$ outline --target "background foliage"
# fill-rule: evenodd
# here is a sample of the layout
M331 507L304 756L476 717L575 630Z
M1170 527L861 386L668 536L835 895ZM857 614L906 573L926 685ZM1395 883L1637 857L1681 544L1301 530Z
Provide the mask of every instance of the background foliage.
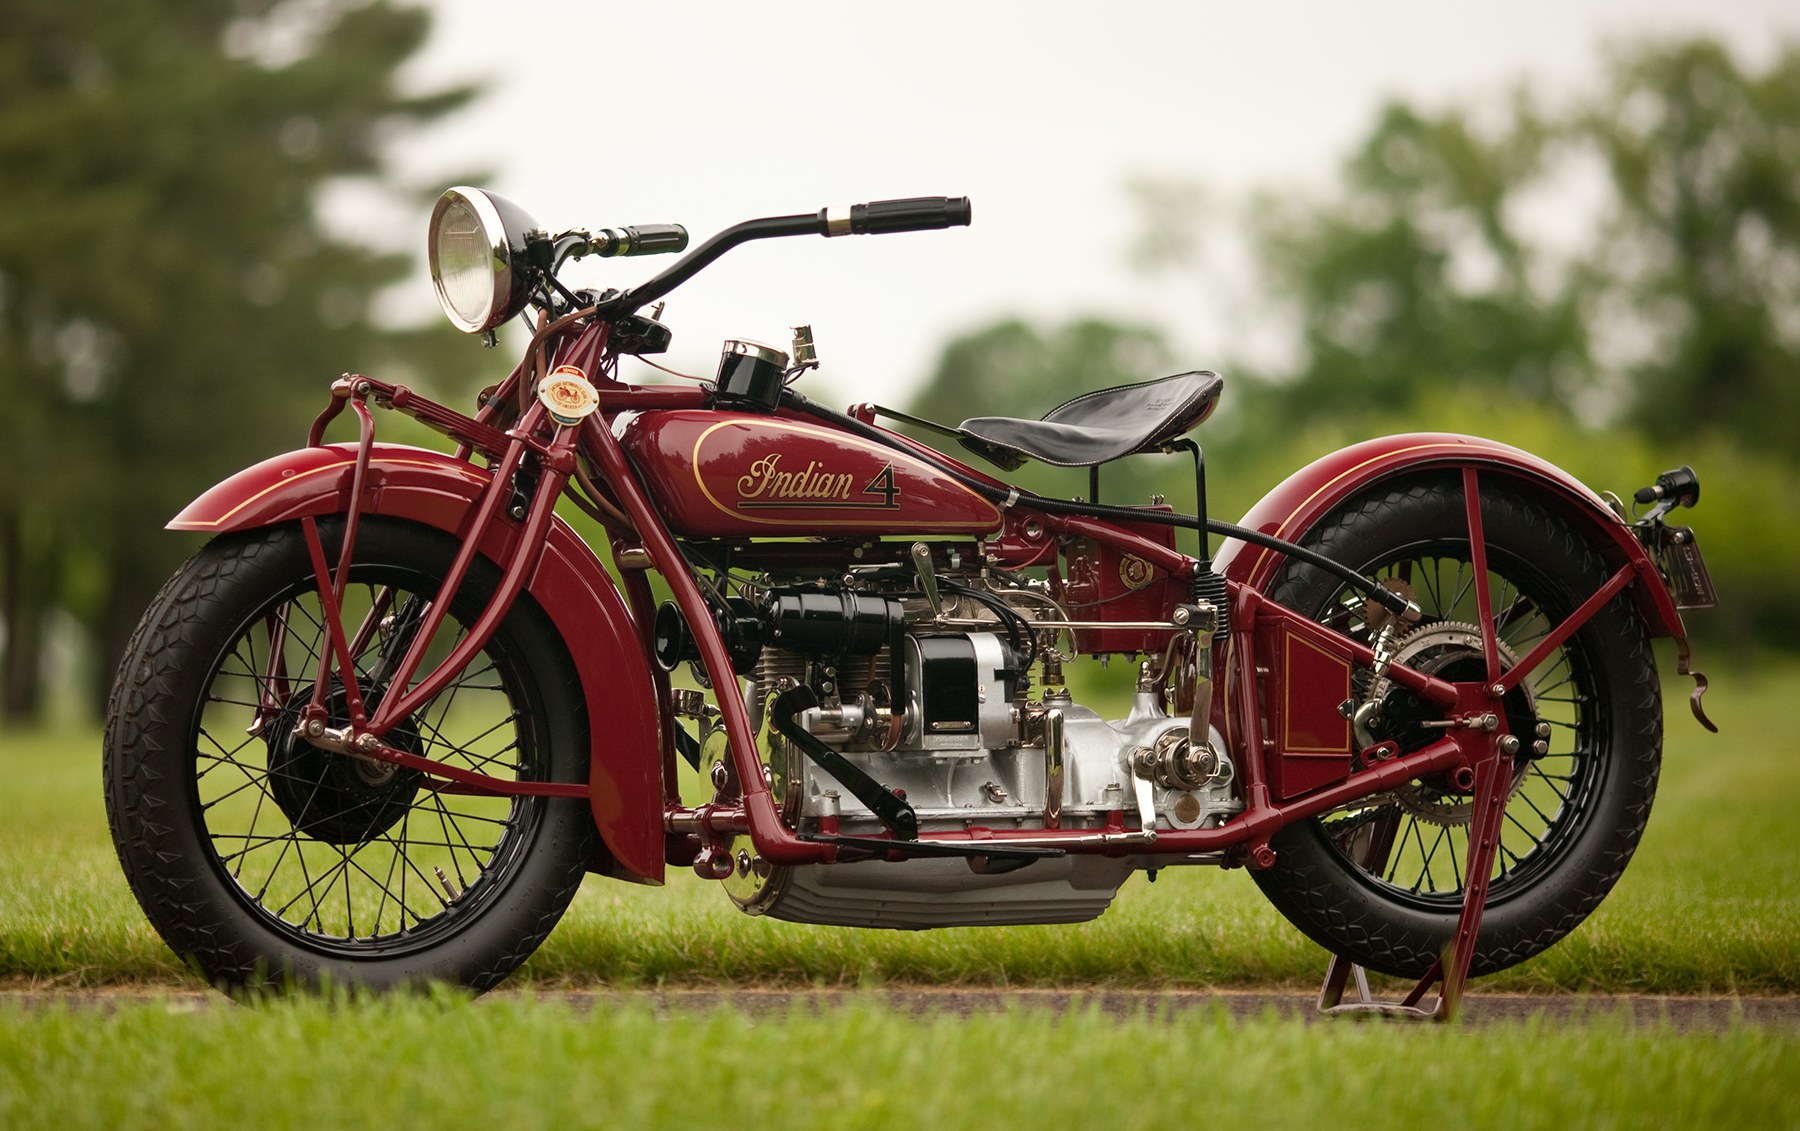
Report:
M1484 434L1543 455L1594 487L1628 494L1677 462L1695 465L1706 489L1694 521L1723 594L1723 608L1690 618L1696 633L1743 653L1800 639L1791 563L1800 556L1800 178L1800 48L1788 48L1762 73L1746 72L1719 44L1705 40L1633 46L1612 56L1603 88L1581 100L1547 106L1523 92L1439 112L1390 103L1346 161L1328 197L1268 189L1234 211L1215 207L1203 186L1164 181L1140 184L1142 261L1174 282L1206 279L1233 228L1248 231L1264 312L1292 327L1283 360L1198 359L1228 376L1224 407L1200 432L1208 447L1210 512L1234 518L1283 476L1311 458L1368 436L1418 429ZM1187 368L1157 331L1088 318L1049 328L1008 320L951 342L915 409L947 421L995 413L1035 416L1077 393ZM1106 472L1103 495L1135 503L1158 491L1183 507L1193 494L1183 463L1141 456ZM1084 475L1037 468L1033 487L1085 494ZM1568 200L1588 202L1571 220Z
M95 645L94 702L143 607L190 546L161 530L195 487L299 442L329 380L340 372L422 360L441 335L384 331L368 317L371 297L411 267L406 257L381 254L325 231L318 214L320 193L348 182L391 183L382 156L390 136L464 103L468 87L412 98L395 89L395 70L424 41L427 15L386 1L282 4L269 0L9 0L0 41L0 276L0 529L0 706L8 718L30 717L42 707L43 650L57 609L75 616Z
M1522 91L1451 110L1387 105L1324 196L1271 188L1230 213L1193 207L1198 187L1168 181L1143 184L1145 263L1171 281L1207 276L1227 228L1248 233L1258 324L1288 328L1277 357L1178 358L1158 328L1080 317L1055 326L1011 318L951 341L912 409L947 423L986 413L1034 416L1080 392L1204 365L1228 374L1225 405L1207 426L1212 514L1231 518L1305 460L1368 435L1425 428L1487 434L1542 454L1596 487L1627 492L1678 461L1696 465L1706 486L1696 524L1726 599L1720 612L1694 617L1696 631L1746 653L1800 638L1789 566L1800 550L1800 179L1800 47L1748 71L1720 45L1700 39L1620 48L1596 92L1553 105ZM465 102L468 87L411 97L396 86L396 70L423 42L428 15L389 0L12 1L0 51L0 420L0 719L31 719L43 709L46 641L71 618L91 644L89 703L97 703L131 624L186 546L160 529L194 487L296 442L328 379L347 369L428 373L440 392L461 387L478 356L447 330L396 332L370 320L371 298L409 264L332 233L319 220L320 197L351 183L406 192L382 160L390 139ZM1185 510L1193 487L1183 458L1140 457L1104 471L1103 501L1138 501L1158 492ZM1088 494L1085 473L1027 466L1021 482L1060 495ZM1587 202L1570 224L1566 201Z

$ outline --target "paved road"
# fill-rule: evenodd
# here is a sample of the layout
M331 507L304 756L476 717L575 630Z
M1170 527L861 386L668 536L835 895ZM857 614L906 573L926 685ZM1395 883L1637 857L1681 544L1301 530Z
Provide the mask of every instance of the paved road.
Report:
M536 991L537 1000L565 1003L578 1010L646 1007L669 1013L735 1008L755 1016L784 1016L795 1010L820 1014L852 1003L881 1002L894 1011L915 1016L942 1014L961 1016L1012 1009L1036 1009L1058 1014L1073 1009L1098 1009L1114 1017L1159 1016L1174 1019L1222 1010L1239 1020L1270 1014L1316 1022L1342 1023L1319 1015L1314 994L1255 991L1091 991L918 988L869 990L800 990L753 988ZM1474 1025L1502 1023L1538 1016L1558 1022L1627 1017L1639 1025L1669 1025L1679 1030L1722 1029L1741 1023L1800 1030L1800 997L1659 997L1596 995L1522 995L1476 992L1465 998L1463 1020ZM175 1012L195 1012L229 1006L227 998L212 992L132 990L70 991L0 990L0 1007L12 1002L30 1008L91 1008L103 1011L134 1003L161 1003ZM519 991L501 991L490 997L516 997Z

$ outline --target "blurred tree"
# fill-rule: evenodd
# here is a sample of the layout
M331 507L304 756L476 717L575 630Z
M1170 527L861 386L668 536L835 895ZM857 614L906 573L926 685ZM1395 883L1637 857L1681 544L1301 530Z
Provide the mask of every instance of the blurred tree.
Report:
M1430 388L1475 386L1555 404L1592 424L1630 422L1664 438L1706 429L1753 442L1800 462L1800 384L1790 378L1800 360L1800 94L1800 48L1788 48L1761 74L1747 73L1717 42L1637 45L1612 56L1601 92L1548 110L1522 94L1476 109L1432 112L1390 104L1344 166L1338 194L1322 200L1266 192L1252 204L1253 252L1267 293L1290 305L1298 339L1291 363L1229 367L1275 405L1256 414L1286 422L1363 418L1402 407ZM1201 240L1167 204L1182 199L1179 184L1140 186L1147 229L1138 244L1151 265L1198 271Z
M1468 381L1496 384L1531 398L1565 398L1589 381L1591 370L1581 292L1560 278L1547 283L1512 206L1516 192L1544 169L1547 134L1529 107L1518 105L1506 129L1489 137L1455 111L1431 117L1399 104L1386 106L1372 132L1346 165L1341 198L1322 204L1264 196L1256 224L1260 265L1274 289L1297 306L1301 362L1293 372L1277 375L1283 418L1356 415L1406 404L1437 383Z
M1398 103L1384 107L1328 197L1268 191L1249 202L1247 225L1204 187L1169 180L1134 183L1143 226L1132 253L1142 267L1176 272L1216 299L1208 280L1234 259L1233 230L1250 233L1245 256L1261 272L1259 323L1289 326L1292 340L1261 364L1226 360L1229 419L1207 426L1213 512L1224 516L1299 463L1371 433L1435 428L1499 434L1624 491L1676 460L1694 460L1712 487L1700 522L1728 607L1693 624L1741 645L1793 646L1792 584L1762 522L1781 522L1782 500L1800 492L1800 248L1800 46L1783 49L1763 71L1744 70L1717 42L1639 43L1612 55L1599 90L1551 107L1522 93L1472 108L1429 111ZM987 412L1035 416L1077 392L1168 370L1156 332L1081 320L1048 333L1008 320L951 342L915 410L947 422ZM1136 459L1106 473L1113 502L1160 490L1181 506L1191 497L1181 467ZM1084 494L1078 473L1026 467L1020 480L1040 490Z
M1609 175L1613 199L1595 247L1594 274L1606 305L1600 327L1619 343L1619 366L1628 377L1629 418L1653 435L1667 439L1709 428L1800 463L1800 245L1800 46L1790 46L1761 74L1746 73L1717 42L1698 41L1626 52L1615 61L1607 97L1580 117L1573 129L1583 143L1597 147Z
M102 688L139 613L186 547L160 530L170 515L213 479L298 439L332 376L419 355L429 336L385 331L369 321L370 299L407 270L408 260L348 243L323 230L316 208L321 190L349 179L382 182L382 144L395 130L430 120L467 100L468 88L414 98L398 90L395 70L423 43L428 14L383 0L10 0L0 50L0 340L0 617L7 631L0 666L0 709L8 719L28 718L42 706L41 651L52 609L73 611L94 637Z

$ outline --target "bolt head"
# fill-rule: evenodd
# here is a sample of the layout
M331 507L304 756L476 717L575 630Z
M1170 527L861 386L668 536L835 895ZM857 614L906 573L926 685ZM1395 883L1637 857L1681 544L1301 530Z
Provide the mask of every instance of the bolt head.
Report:
M356 737L355 745L358 750L365 752L372 752L378 747L379 741L375 735L366 733Z

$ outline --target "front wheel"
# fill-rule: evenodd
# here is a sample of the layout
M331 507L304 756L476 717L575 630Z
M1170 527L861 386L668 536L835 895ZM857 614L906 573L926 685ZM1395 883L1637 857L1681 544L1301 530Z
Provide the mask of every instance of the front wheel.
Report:
M1624 595L1616 598L1536 668L1502 704L1511 732L1524 736L1527 752L1516 765L1470 973L1490 973L1526 960L1569 934L1607 895L1634 852L1648 817L1660 768L1661 704L1655 665L1641 620ZM1492 602L1503 669L1519 661L1606 581L1610 572L1589 543L1538 499L1498 485L1482 493L1488 575L1474 578L1463 494L1455 479L1424 478L1388 486L1350 501L1305 539L1313 549L1414 595L1426 617L1392 642L1402 662L1456 683L1486 678L1474 587L1485 583ZM1282 914L1322 946L1373 970L1404 977L1422 977L1453 934L1462 903L1473 799L1445 779L1421 780L1291 827L1274 838L1276 865L1251 874ZM1362 598L1316 567L1291 563L1273 586L1272 597L1366 643L1372 636ZM1376 702L1376 737L1409 753L1435 740L1434 713L1402 690L1364 671L1358 678L1358 702ZM1548 732L1542 755L1529 751L1536 734Z
M105 797L115 846L135 896L167 944L217 985L231 990L327 983L383 989L437 980L485 990L523 962L552 928L581 882L593 842L593 821L580 800L479 795L412 770L319 749L294 734L299 714L313 699L326 622L301 528L292 524L219 537L186 563L156 598L134 634L113 689L105 742ZM542 611L522 595L490 642L448 687L389 732L387 742L411 753L506 780L583 781L588 747L581 692L564 648ZM375 702L457 551L455 540L433 528L371 517L362 521L340 611L366 701ZM499 572L479 558L434 638L420 674L428 673L477 618ZM344 725L345 693L335 678L326 698L334 726ZM343 525L319 524L328 560L335 561Z

